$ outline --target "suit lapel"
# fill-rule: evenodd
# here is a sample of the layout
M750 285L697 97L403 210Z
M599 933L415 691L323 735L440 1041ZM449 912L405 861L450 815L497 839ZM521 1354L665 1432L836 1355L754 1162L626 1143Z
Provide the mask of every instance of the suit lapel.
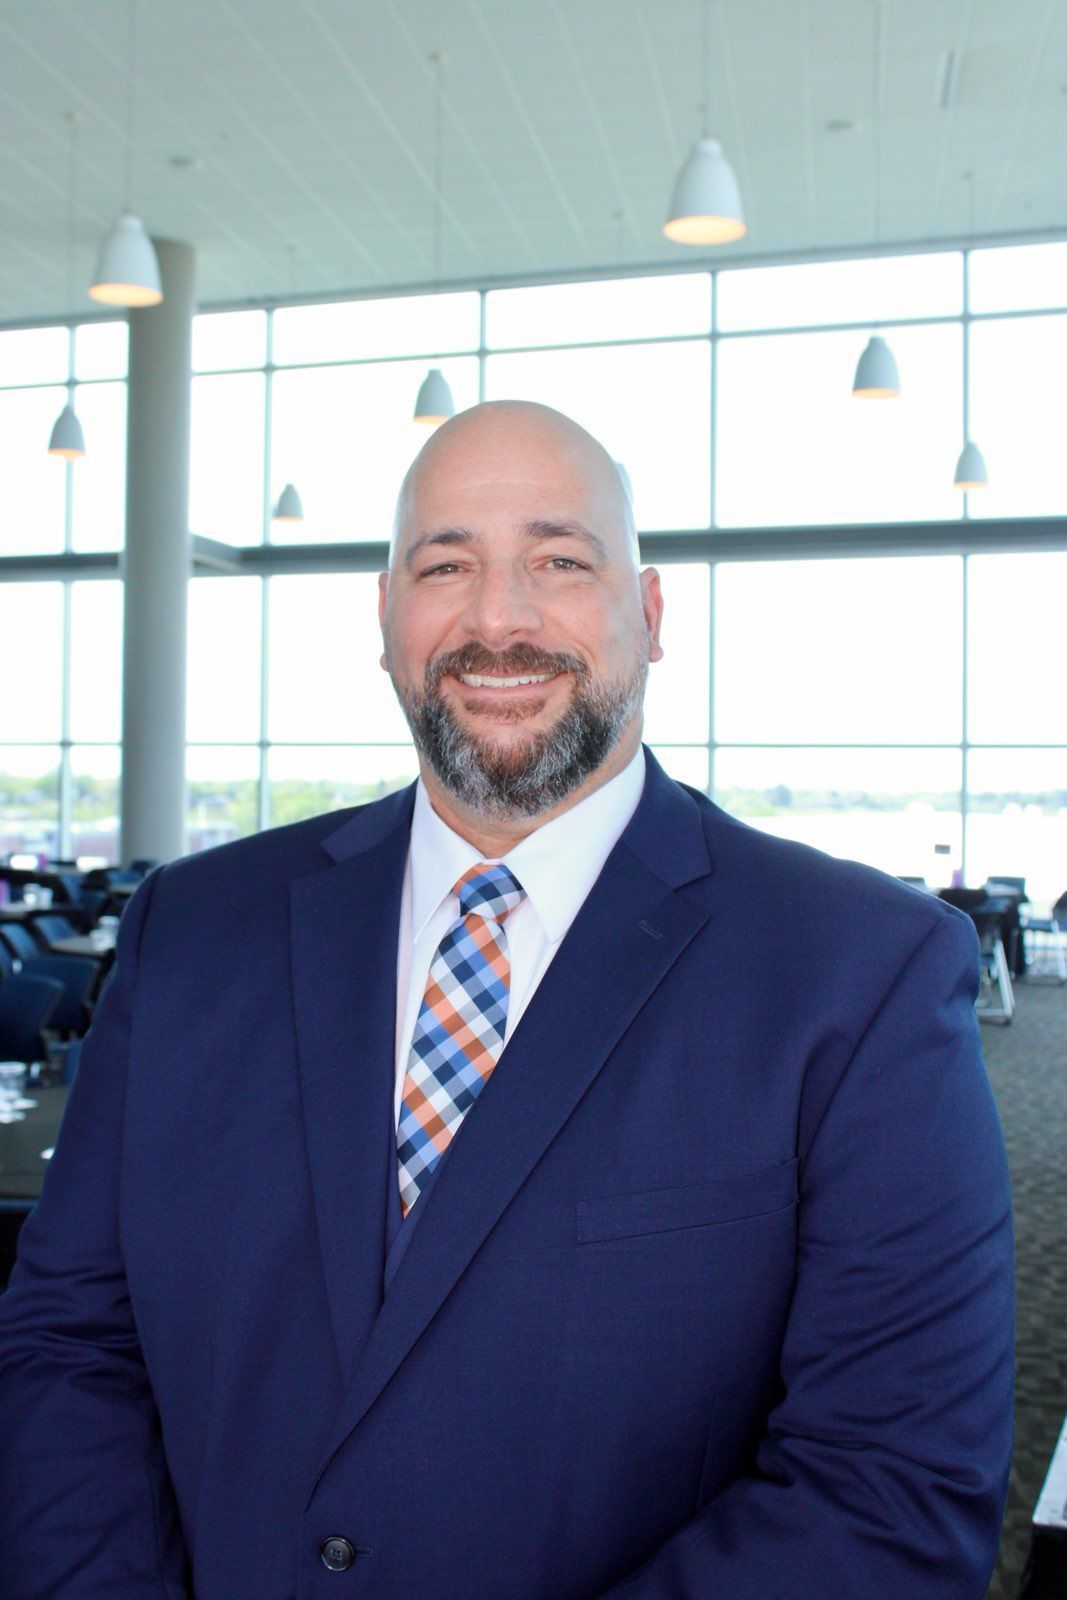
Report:
M613 1047L709 915L704 896L684 893L684 886L711 870L697 804L667 778L647 751L647 775L642 801L556 955L490 1079L469 1114L419 1218L408 1249L363 1349L328 1446L322 1471L369 1408L443 1302L508 1204L593 1082Z
M402 888L410 831L413 788L360 812L324 842L338 864L295 881L291 887L291 929L295 1018L307 1147L329 1306L342 1376L346 1383L380 1306L387 1188L390 1174L394 1081L397 946Z

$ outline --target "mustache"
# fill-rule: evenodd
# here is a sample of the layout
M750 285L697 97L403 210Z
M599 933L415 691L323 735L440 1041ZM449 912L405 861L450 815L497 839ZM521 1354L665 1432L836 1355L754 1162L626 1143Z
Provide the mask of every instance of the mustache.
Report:
M433 658L427 665L425 677L427 692L435 691L445 677L464 673L508 676L570 673L581 683L590 676L586 662L581 658L566 652L547 652L527 643L520 643L505 651L493 652L478 644L472 643Z

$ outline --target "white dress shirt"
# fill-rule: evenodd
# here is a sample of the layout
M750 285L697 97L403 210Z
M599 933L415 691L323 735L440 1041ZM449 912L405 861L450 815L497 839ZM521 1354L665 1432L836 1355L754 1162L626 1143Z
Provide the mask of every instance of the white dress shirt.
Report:
M637 808L644 785L645 761L641 747L621 773L565 812L537 828L503 858L487 858L454 831L434 811L421 778L417 785L401 908L397 966L397 1008L394 1121L398 1122L410 1045L433 957L443 936L459 918L459 902L452 887L469 868L482 860L503 861L524 888L526 897L507 918L505 926L512 972L505 1038L506 1044L613 848Z

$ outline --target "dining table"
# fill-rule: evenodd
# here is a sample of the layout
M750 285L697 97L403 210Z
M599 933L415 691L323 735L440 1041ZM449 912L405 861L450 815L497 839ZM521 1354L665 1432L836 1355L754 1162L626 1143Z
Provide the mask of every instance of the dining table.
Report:
M52 953L72 956L87 957L105 962L109 962L114 953L116 938L114 931L97 928L86 934L76 934L49 941L49 949Z
M22 901L17 901L4 904L0 904L0 922L22 922L41 912L52 909L43 907L38 904Z

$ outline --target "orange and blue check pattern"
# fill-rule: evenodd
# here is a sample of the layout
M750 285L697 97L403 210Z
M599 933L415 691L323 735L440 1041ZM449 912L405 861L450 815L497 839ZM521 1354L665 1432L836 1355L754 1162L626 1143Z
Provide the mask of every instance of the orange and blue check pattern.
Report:
M405 1218L426 1181L495 1067L504 1045L511 972L504 921L526 894L507 866L480 863L468 870L453 888L460 901L460 918L443 937L432 963L412 1039L397 1131L401 1206Z

